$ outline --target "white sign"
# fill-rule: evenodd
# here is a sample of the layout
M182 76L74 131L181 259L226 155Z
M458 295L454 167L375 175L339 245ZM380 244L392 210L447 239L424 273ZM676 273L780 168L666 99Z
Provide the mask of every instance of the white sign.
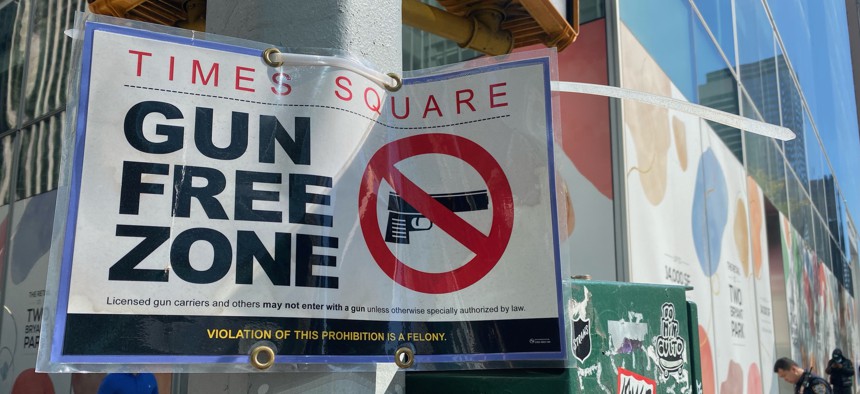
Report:
M328 67L268 67L255 49L92 22L86 24L70 197L54 337L50 349L52 363L148 361L160 363L246 363L249 350L264 342L275 349L277 362L330 362L333 355L346 362L390 361L396 348L412 346L418 362L564 358L562 329L549 84L550 57L503 62L406 79L402 90L393 94L354 72Z

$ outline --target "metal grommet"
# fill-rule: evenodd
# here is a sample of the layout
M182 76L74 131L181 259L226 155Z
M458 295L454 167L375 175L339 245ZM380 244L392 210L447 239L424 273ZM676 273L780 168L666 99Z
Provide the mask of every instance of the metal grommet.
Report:
M264 346L259 346L253 349L250 355L250 362L256 369L264 370L270 368L274 364L275 360L275 355L274 351L271 347L263 345Z
M394 354L394 361L397 366L404 369L409 368L413 365L415 360L414 352L411 348L403 346L397 349Z
M395 84L396 85L392 86L388 84L384 84L385 89L391 92L395 92L401 89L402 85L402 80L400 76L395 73L392 73L394 72L386 74L390 77L395 80Z
M282 53L278 49L273 47L274 48L269 48L263 51L262 56L265 63L271 67L277 68L283 65L285 63L282 61L276 61L272 60L271 55Z

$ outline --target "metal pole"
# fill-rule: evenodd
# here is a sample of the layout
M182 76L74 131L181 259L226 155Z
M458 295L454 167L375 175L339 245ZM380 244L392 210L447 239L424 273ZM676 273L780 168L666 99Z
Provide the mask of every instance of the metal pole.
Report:
M249 0L245 1L225 0L207 0L206 32L263 42L285 48L327 48L341 50L368 60L381 71L402 74L402 33L401 0ZM335 380L329 373L251 374L210 374L174 375L174 394L215 391L229 393L261 392L264 386L269 393L289 388L289 392L298 387L315 392L355 393L399 391L397 386L371 389L377 376L372 372L340 373ZM250 391L256 386L258 391Z
M402 73L402 31L401 0L252 0L246 1L222 0L209 0L207 4L206 25L207 32L264 42L288 48L330 48L342 50L369 60L382 71Z

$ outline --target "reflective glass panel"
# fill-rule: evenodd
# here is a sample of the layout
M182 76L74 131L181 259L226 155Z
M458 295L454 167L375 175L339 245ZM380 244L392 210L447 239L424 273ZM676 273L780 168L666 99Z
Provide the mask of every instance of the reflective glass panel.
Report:
M11 175L14 152L14 134L10 134L0 139L0 206L9 205L11 193L10 192L12 175Z
M812 28L808 16L812 8L818 8L806 0L781 0L777 3L773 0L767 0L782 42L785 47L785 54L790 60L792 67L797 74L807 100L814 101L815 87L814 69L813 60L809 54L813 51Z
M763 188L763 192L779 211L788 214L788 200L786 188L786 181L785 170L781 153L775 144L770 139L752 134L747 134L745 141L747 149L747 168L749 173L757 182Z
M732 16L732 6L730 1L720 0L693 0L694 4L699 11L726 57L731 64L735 64L734 30Z
M8 215L10 210L11 192L12 166L14 154L14 140L16 134L12 133L0 138L0 236L0 267L5 267L8 265L6 256L8 249L6 243L10 219ZM0 284L5 284L5 276L7 270L3 269L0 272ZM0 342L6 342L4 336L4 331L8 328L0 329ZM5 360L12 361L8 356ZM5 285L3 287L1 291L5 291ZM9 302L4 299L4 304ZM0 389L3 385L0 381Z
M850 269L845 264L844 258L838 247L836 241L831 238L830 243L831 260L833 268L833 272L838 282L844 287L850 282Z
M75 12L83 10L86 2L82 0L69 1L63 0L46 0L33 2L35 6L34 15L30 21L33 25L30 40L30 63L27 68L27 87L24 100L25 106L24 123L28 122L52 111L65 107L66 87L71 61L72 40L63 33L73 26Z
M839 224L840 207L841 203L838 199L836 194L834 177L827 163L824 163L824 170L822 180L824 188L824 199L826 206L826 212L822 212L822 216L825 218L828 229L834 238L838 241L841 237L841 231Z
M580 19L580 23L583 24L596 19L603 18L605 15L605 0L580 0L579 5ZM568 13L567 18L570 23L572 16L571 12L572 8L568 2L567 13Z
M18 177L16 195L16 201L55 189L58 183L60 161L61 157L61 132L64 113L60 113L25 129L20 132L21 143L19 157Z
M694 19L693 36L696 60L695 65L696 82L698 93L698 103L715 109L734 114L740 114L738 99L738 85L730 66L720 54L712 39L707 33L700 20ZM708 121L709 125L723 141L739 161L743 162L741 130L718 123Z
M807 163L809 171L809 192L815 207L822 216L826 218L826 208L825 185L826 180L824 174L824 158L817 140L807 140Z
M780 146L780 141L770 138L746 132L743 137L746 154L746 165L748 174L762 187L763 192L778 210L784 214L789 215L788 200L786 189L786 175L783 156ZM746 98L743 110L745 114L749 112L752 105Z
M858 252L857 248L855 244L851 244L850 250L851 252L846 263L850 266L855 266L859 258L860 260L860 256L858 256ZM853 269L852 271L852 281L853 279ZM853 285L851 288L853 289Z
M808 115L803 106L802 97L794 82L784 57L780 55L777 59L779 86L779 95L782 125L790 129L796 134L796 138L784 143L785 154L789 164L804 184L808 181L806 157L806 141L810 136L815 140Z
M833 271L830 248L830 237L825 225L816 214L814 217L815 235L815 247L816 253L820 261L827 266Z
M850 234L849 227L848 215L847 210L847 206L843 200L841 195L837 194L836 198L839 204L839 208L838 225L840 229L840 234L839 241L840 245L847 256L851 256L849 254L851 242L849 238Z
M481 56L481 53L474 51L460 48L456 43L403 24L402 33L403 50L402 59L404 71L415 70L443 65L467 60Z
M736 0L737 34L744 39L738 39L738 53L739 63L738 72L741 82L762 118L768 123L779 124L779 109L776 58L774 39L767 15L760 0Z
M694 69L694 54L691 30L691 23L692 13L689 2L673 0L619 0L619 13L622 21L655 60L661 68L689 101L696 102L696 79ZM637 61L634 59L622 59L622 61Z
M17 124L24 67L26 46L22 21L29 7L20 6L16 0L10 2L0 2L0 30L0 133L15 128Z
M857 249L853 244L851 247L851 254L846 258L845 262L845 266L849 267L847 275L850 282L846 284L845 288L847 288L849 293L854 297L854 272L857 272L853 267L856 266L851 264L857 264L858 257L857 256Z
M833 166L833 170L851 211L855 216L860 209L860 180L851 174L856 168L856 158L860 156L860 135L857 128L857 118L853 84L845 82L853 79L844 2L810 2L803 0L769 0L770 8L791 63L797 74L799 82L827 154Z
M791 174L788 174L788 194L789 220L802 238L810 243L810 247L814 239L814 236L811 223L811 215L810 202L805 193L798 179Z

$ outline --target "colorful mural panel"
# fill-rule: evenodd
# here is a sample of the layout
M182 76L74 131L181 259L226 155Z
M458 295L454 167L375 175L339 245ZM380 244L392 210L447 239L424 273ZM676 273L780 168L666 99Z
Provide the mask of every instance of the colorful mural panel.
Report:
M712 161L713 157L705 158L700 131L701 120L688 114L641 104L623 102L623 116L625 175L628 224L627 238L630 260L630 281L637 282L692 286L686 297L698 304L699 336L703 376L701 382L704 392L712 392L719 383L715 358L719 345L715 340L715 323L711 307L711 270L708 260L703 266L698 255L709 255L708 242L697 243L694 227L703 227L701 231L706 231L707 223L704 216L698 215L692 206L704 203L704 162ZM622 28L622 78L625 88L643 91L652 91L672 97L681 98L681 93L669 81L653 61L640 61L649 58L644 50L626 30ZM651 81L643 75L662 75L662 81ZM628 62L624 59L637 59Z
M56 192L52 191L16 202L11 229L11 243L8 276L5 282L5 294L0 341L0 392L20 393L29 392L61 392L70 386L70 376L61 374L37 374L34 369L40 337L48 260ZM0 209L0 217L5 225L9 207L5 206ZM5 254L6 249L5 245L0 245Z
M812 246L803 240L799 233L791 224L786 216L780 215L780 233L782 238L783 260L785 275L791 343L791 357L804 365L823 372L834 348L838 347L857 360L858 349L856 326L848 322L856 321L854 298L845 290L840 288L834 275L822 260L818 258Z
M686 296L699 306L700 344L703 371L702 393L771 393L775 388L773 374L769 373L774 359L774 341L768 268L762 262L767 261L766 234L764 223L764 198L760 188L746 174L743 166L719 138L709 124L695 116L635 103L623 102L624 152L630 274L630 281L693 286ZM623 87L684 100L684 96L636 39L622 25L621 32L621 65Z

